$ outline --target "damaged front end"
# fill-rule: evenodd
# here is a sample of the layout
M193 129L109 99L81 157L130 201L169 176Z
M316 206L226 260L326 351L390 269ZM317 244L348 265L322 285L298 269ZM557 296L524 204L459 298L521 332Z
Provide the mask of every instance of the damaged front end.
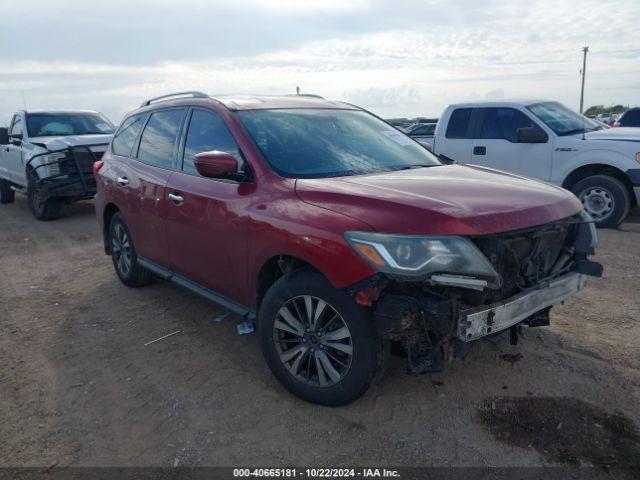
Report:
M477 237L395 237L373 234L348 234L347 239L368 261L377 266L381 273L348 289L358 303L371 308L379 336L400 347L407 358L410 373L438 371L445 360L464 356L471 341L509 329L512 343L516 344L521 326L548 326L550 308L575 294L585 286L587 275L602 276L602 266L586 258L594 253L597 240L592 220L582 213L563 220L527 229Z
M93 172L93 164L100 160L109 143L71 146L62 149L50 150L32 156L27 163L27 171L33 172L32 180L37 184L40 201L45 202L51 198L59 198L69 200L80 200L92 198L96 193L96 184Z

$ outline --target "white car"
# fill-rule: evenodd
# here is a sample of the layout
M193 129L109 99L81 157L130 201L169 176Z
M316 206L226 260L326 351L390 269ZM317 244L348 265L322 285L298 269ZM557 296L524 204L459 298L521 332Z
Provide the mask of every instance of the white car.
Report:
M598 227L615 227L625 219L630 207L640 203L640 133L638 129L626 128L605 129L593 121L554 101L485 101L451 105L445 109L437 125L434 138L421 141L444 160L465 164L481 165L543 180L570 190L580 199L585 209L594 219Z
M114 125L103 115L94 111L19 111L14 114L9 127L0 129L0 203L12 203L16 192L28 195L30 208L35 217L41 220L50 220L57 217L64 203L91 198L95 195L96 187L92 172L93 164L105 152L114 131Z

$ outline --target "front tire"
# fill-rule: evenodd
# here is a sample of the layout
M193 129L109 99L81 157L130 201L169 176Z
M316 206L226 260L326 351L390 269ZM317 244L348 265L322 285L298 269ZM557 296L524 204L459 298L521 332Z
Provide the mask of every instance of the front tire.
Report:
M591 216L595 221L596 228L615 228L625 219L629 211L630 205L630 199L629 194L624 184L616 178L606 175L594 175L583 179L576 183L572 190L581 202L584 208Z
M42 221L47 221L57 219L59 216L62 205L58 199L48 199L45 201L42 200L35 173L30 173L28 176L28 190L27 194L29 207L35 218Z
M366 391L378 369L381 352L380 344L370 314L345 293L332 287L326 279L316 272L304 270L278 279L266 294L260 308L258 322L262 351L268 365L280 382L293 394L310 402L328 406L341 406L354 401Z
M11 183L4 179L0 179L0 204L6 204L13 203L15 198L15 192L11 188Z
M152 276L151 272L145 269L138 264L137 256L131 235L124 219L120 213L115 213L112 218L109 227L109 244L114 267L119 278L124 284L130 287L137 287L149 284L152 280Z

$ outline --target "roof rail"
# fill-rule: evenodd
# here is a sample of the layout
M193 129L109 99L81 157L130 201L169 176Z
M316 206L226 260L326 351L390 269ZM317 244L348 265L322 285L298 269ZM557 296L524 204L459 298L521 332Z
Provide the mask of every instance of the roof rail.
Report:
M141 104L141 107L147 106L154 102L166 100L173 97L181 97L204 98L211 98L207 94L197 91L186 91L184 92L178 92L157 97L147 100Z

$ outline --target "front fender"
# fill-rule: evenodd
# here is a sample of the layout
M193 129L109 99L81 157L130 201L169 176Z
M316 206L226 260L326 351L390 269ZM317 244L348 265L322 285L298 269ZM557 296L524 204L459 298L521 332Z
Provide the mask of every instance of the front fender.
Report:
M635 161L633 157L628 157L624 154L610 149L597 149L580 152L570 158L562 159L557 153L554 162L553 174L551 183L558 185L563 185L568 176L574 171L581 167L592 165L604 165L609 166L624 172L630 169L638 168L639 164Z
M271 202L268 211L271 215L256 210L251 216L248 250L249 254L248 275L250 299L255 302L257 282L261 269L269 260L281 256L293 257L308 263L321 273L336 288L344 288L376 273L376 271L356 253L344 238L344 232L351 230L371 230L371 227L357 220L323 208L307 204L296 198ZM287 215L279 216L278 211L296 210L296 215Z

